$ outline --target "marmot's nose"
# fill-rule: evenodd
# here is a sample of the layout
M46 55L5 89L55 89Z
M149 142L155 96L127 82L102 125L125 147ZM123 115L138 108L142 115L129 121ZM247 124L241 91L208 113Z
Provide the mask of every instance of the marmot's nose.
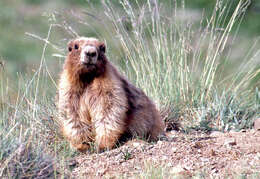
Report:
M96 48L93 46L87 46L83 48L81 52L80 59L81 62L84 63L95 63L95 62L97 58L97 54L98 56Z
M87 52L84 54L88 57L95 57L97 53L94 51L90 51L88 52Z

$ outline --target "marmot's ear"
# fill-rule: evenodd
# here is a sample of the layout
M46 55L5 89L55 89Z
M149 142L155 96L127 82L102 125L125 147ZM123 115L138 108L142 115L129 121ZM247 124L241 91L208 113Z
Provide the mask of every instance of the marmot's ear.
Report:
M104 53L105 53L106 49L106 47L104 43L102 41L99 45L99 50Z
M71 52L73 48L73 40L72 40L68 42L67 47L68 51Z

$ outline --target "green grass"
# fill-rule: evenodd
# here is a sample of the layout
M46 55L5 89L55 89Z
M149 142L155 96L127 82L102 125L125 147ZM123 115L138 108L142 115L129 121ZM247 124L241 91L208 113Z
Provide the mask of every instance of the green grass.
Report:
M69 176L70 172L67 168L65 160L79 154L70 149L68 143L60 136L57 112L55 105L56 81L64 59L66 44L64 40L74 37L78 34L88 36L92 35L105 40L108 47L108 56L134 84L141 88L153 99L160 110L164 112L164 119L170 123L178 121L182 124L182 130L187 131L192 129L205 131L218 130L222 131L248 129L252 127L254 119L260 115L260 96L258 79L260 70L257 61L259 50L255 51L253 46L244 56L235 70L230 70L225 64L232 64L232 43L236 37L236 33L231 33L235 24L239 24L247 5L247 1L240 1L233 12L226 12L226 3L216 7L209 18L196 22L182 21L176 5L170 10L163 6L159 8L158 4L145 3L141 5L137 3L134 7L127 0L123 0L121 4L122 9L118 9L118 5L107 2L98 10L105 13L96 13L95 9L89 9L83 18L71 15L52 13L45 13L50 23L49 29L44 33L29 35L35 37L35 43L41 47L41 53L38 53L38 67L24 75L18 74L14 77L9 75L4 65L0 65L0 175L12 178L18 175L36 177L39 173L39 169L47 163L50 175ZM149 176L162 176L160 171L149 171ZM227 13L232 14L227 24L223 23ZM28 154L23 157L19 154L19 149ZM50 53L58 54L62 57L52 57ZM129 159L131 154L125 153L125 160ZM29 45L25 47L34 51L34 48ZM22 56L18 51L12 55ZM6 54L10 50L8 46Z

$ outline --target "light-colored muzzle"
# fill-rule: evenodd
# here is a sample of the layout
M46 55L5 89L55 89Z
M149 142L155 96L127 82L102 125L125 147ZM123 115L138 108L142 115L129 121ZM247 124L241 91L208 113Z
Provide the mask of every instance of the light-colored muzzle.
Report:
M81 52L80 58L80 62L83 64L87 65L92 64L96 64L97 60L98 54L97 50L95 46L88 45L84 47Z

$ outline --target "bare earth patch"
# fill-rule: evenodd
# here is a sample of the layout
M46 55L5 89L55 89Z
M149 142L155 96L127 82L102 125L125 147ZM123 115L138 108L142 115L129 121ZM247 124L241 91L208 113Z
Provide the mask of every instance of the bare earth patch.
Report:
M159 141L156 143L148 143L144 141L136 139L130 141L118 148L98 154L83 154L75 158L76 167L72 171L73 177L90 177L94 178L105 177L113 178L122 177L137 177L144 176L152 167L152 170L158 170L162 172L162 177L167 178L171 176L189 177L195 176L219 178L242 176L260 177L260 131L251 130L242 132L231 132L227 133L215 132L208 134L195 133L193 134L186 134L175 132L171 132L167 133L167 140Z

